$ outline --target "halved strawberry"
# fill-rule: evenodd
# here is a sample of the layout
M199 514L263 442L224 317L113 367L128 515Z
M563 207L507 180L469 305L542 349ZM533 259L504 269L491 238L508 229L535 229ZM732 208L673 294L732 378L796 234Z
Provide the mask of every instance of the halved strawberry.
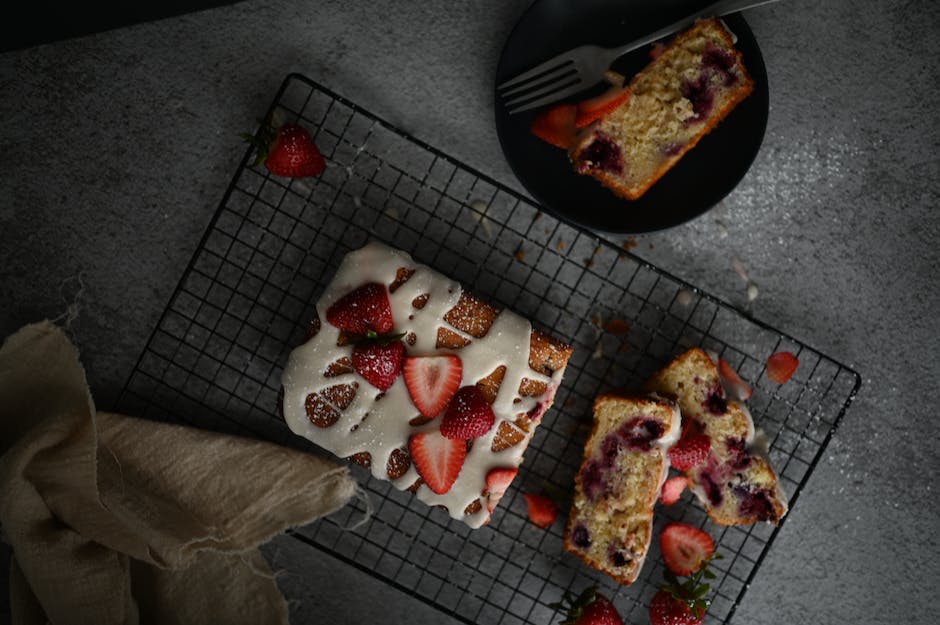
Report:
M457 355L445 355L441 356L415 356L405 358L403 372L404 379L411 399L422 415L429 418L437 416L448 404L458 389L462 378L462 361Z
M391 387L401 370L405 351L404 343L398 339L388 343L380 341L357 344L354 346L351 359L353 367L364 379L377 388L384 391Z
M465 460L467 451L465 441L444 438L441 434L435 431L411 435L409 442L409 451L415 467L419 475L432 491L437 494L444 494L448 492L457 478Z
M491 513L519 471L515 468L498 468L490 471L486 477L486 488L483 494L487 497L487 508Z
M660 501L665 505L672 505L679 500L683 492L687 487L689 482L688 478L680 475L671 477L665 481L661 490Z
M662 529L659 538L662 555L666 566L674 575L686 576L693 573L706 563L714 551L714 543L710 535L701 529L679 522L670 522Z
M782 384L789 380L798 367L799 363L798 358L792 353L785 351L775 353L768 357L766 364L767 377L775 383Z
M722 384L728 394L737 401L744 401L750 398L752 394L752 389L724 359L719 358L718 363L718 369Z
M351 291L332 304L326 311L327 321L344 332L356 335L366 335L370 330L378 334L384 334L390 332L393 326L391 307L385 285L377 283L367 283Z
M695 434L681 439L674 445L668 449L667 454L670 464L674 468L680 471L687 471L702 463L707 457L710 450L711 440L709 436L705 434Z
M493 426L495 422L495 416L491 407L477 386L473 385L461 387L454 395L444 414L440 427L442 435L449 439L468 440L480 437L487 433Z
M578 129L593 122L614 110L629 100L631 93L629 87L621 87L613 86L604 92L594 97L578 103L575 124Z
M523 493L527 506L527 512L530 520L539 527L546 528L553 524L558 514L558 508L555 502L547 496L543 495L528 493Z
M576 135L575 119L577 114L578 106L572 103L563 103L538 112L533 120L530 129L535 136L559 148L568 149L573 145Z

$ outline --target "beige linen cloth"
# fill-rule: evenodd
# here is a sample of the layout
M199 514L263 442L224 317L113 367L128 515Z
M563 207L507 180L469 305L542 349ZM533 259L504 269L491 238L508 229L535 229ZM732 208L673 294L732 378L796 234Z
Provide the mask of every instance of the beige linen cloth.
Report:
M356 492L356 484L347 469L305 453L264 442L96 411L75 347L59 327L48 321L26 326L3 342L0 357L0 527L13 552L10 589L13 623L112 624L287 623L288 607L258 546L289 527L299 526L343 507Z

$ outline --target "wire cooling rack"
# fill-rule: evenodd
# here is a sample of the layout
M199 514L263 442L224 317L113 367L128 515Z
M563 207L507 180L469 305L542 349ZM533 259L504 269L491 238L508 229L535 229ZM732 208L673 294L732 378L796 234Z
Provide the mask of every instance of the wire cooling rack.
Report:
M543 530L528 521L523 492L541 492L548 484L570 493L580 461L594 396L615 387L634 387L686 347L697 345L722 355L754 388L748 407L770 441L770 456L793 506L859 387L859 375L825 355L639 259L624 248L544 214L526 198L405 133L300 74L286 77L268 111L309 127L329 163L326 171L316 179L289 180L272 176L245 155L201 243L126 384L116 408L127 413L261 438L314 453L326 453L289 431L276 412L281 370L291 349L302 341L317 299L345 253L375 238L400 248L492 302L516 311L542 329L575 347L555 403L535 433L518 476L486 527L474 530L354 466L352 470L368 492L371 517L355 529L348 529L367 516L368 505L362 500L308 526L291 531L298 549L317 548L357 567L469 624L555 623L561 618L549 604L596 583L629 622L646 622L646 607L664 577L656 540L639 579L627 588L588 568L561 548L566 508L552 527ZM767 524L724 528L713 525L687 491L682 502L658 511L654 537L663 523L677 519L703 528L712 535L723 558L714 562L713 601L705 622L728 623L779 530ZM801 363L794 377L782 386L767 381L764 365L767 355L779 350L796 352Z

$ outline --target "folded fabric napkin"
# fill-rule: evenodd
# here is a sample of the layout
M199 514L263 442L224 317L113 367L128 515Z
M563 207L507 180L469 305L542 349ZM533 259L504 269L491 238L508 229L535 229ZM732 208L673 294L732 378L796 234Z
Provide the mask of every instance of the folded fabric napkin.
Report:
M288 607L258 546L288 528L305 524L345 505L356 492L356 483L345 468L311 455L266 442L96 411L75 347L59 327L48 321L26 326L3 341L0 357L0 527L13 552L10 587L13 623L165 624L236 623L287 623Z

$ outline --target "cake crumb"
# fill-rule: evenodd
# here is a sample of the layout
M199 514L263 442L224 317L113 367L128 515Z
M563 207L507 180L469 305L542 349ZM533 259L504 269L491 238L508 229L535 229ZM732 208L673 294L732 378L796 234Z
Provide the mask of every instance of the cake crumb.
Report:
M521 242L514 253L514 257L519 261L524 261L525 257L525 253L524 248Z
M565 248L565 243L563 239L559 238L556 243L556 250L560 252L564 250Z
M680 289L676 296L676 302L682 306L687 306L691 304L693 300L693 296L692 292L686 289Z

